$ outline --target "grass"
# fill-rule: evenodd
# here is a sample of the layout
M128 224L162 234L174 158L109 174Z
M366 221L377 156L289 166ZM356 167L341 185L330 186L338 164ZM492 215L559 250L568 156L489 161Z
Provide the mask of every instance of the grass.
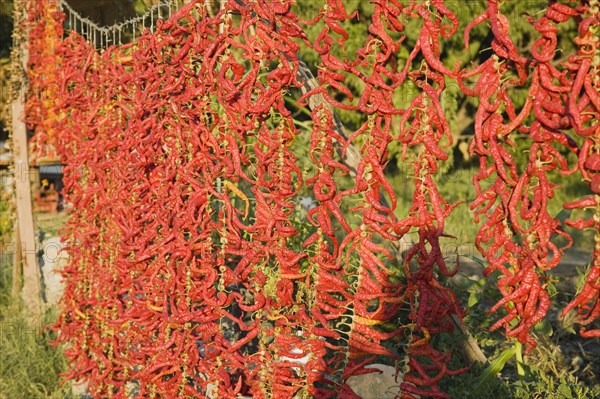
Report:
M61 387L59 374L66 370L66 360L59 349L52 347L49 343L54 334L42 327L55 320L55 313L49 312L41 322L32 325L5 296L0 307L0 399L61 399L72 398L69 383Z
M66 360L61 350L51 346L48 342L55 338L55 334L49 330L43 327L56 320L56 313L53 309L45 313L43 320L36 323L27 320L19 310L19 300L11 297L12 275L12 262L9 256L2 256L0 264L0 399L67 399L72 398L70 384L61 385L59 374L65 371L67 367ZM3 229L1 237L10 237L11 229Z

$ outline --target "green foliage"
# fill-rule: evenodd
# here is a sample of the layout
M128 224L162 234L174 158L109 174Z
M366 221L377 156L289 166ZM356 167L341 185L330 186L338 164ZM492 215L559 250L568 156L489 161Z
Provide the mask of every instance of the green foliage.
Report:
M10 46L12 42L12 38L11 38L13 26L12 18L13 2L12 0L0 0L0 58L5 58L9 57L10 51Z
M526 373L526 378L515 382L511 385L512 397L516 399L579 399L596 398L600 396L600 385L590 386L582 385L576 378L568 374L565 376L557 378L533 366L529 366L525 365Z
M53 312L48 314L42 323L32 325L12 307L6 297L8 293L2 292L3 299L0 308L0 399L65 399L72 398L69 384L61 386L59 374L66 370L66 361L61 350L52 347L48 342L55 335L47 330L43 330L43 326L54 321L56 316Z
M0 399L67 399L72 398L69 385L61 386L59 374L66 370L66 361L61 349L56 349L49 344L49 340L54 339L56 334L43 328L46 324L56 321L56 315L53 311L46 314L44 320L33 324L24 317L19 311L16 298L12 298L12 253L7 253L6 248L15 248L10 244L13 228L13 209L11 205L10 196L0 184L0 321Z
M510 359L514 357L516 353L516 347L512 347L505 350L492 361L475 380L475 386L476 390L480 389L481 387L489 385L495 378L497 374L501 372L505 365Z
M486 367L480 364L476 364L467 372L448 379L439 386L453 398L468 399L491 399L508 398L512 397L510 393L509 386L497 378L493 378L486 384L477 386L474 382L480 378Z
M539 369L526 366L527 373L525 379L514 381L503 379L490 377L485 384L477 384L490 369L480 365L475 365L466 373L451 378L441 386L452 398L469 399L497 399L501 398L524 399L588 399L600 397L600 385L586 386L580 383L575 377L569 376L557 378Z
M13 214L11 205L10 196L5 190L4 186L0 183L0 242L6 241L10 236L12 232ZM2 176L0 174L0 179Z
M61 386L59 374L66 370L66 361L60 349L53 348L48 341L53 338L53 334L48 330L44 330L43 326L54 321L56 317L55 312L49 312L43 321L33 325L20 314L14 298L11 297L12 281L12 255L4 253L6 243L12 232L12 210L9 206L7 201L3 200L0 204L0 237L4 238L0 266L0 399L71 399L69 385Z
M476 340L490 360L490 365L475 365L466 373L446 379L441 386L452 398L477 399L509 398L520 399L542 398L563 399L583 399L600 397L600 381L595 377L585 383L580 380L581 372L576 373L563 354L561 347L565 345L573 345L574 336L571 323L558 324L551 319L538 323L533 330L537 337L538 345L524 360L520 355L519 345L512 341L506 341L498 331L487 332L490 326L497 318L486 310L500 298L500 294L482 279L465 279L460 280L455 290L463 303L467 303L468 314L465 320L466 327L475 335ZM466 257L485 268L485 262L473 254ZM463 363L456 359L454 367L464 367ZM488 278L496 279L498 274L494 273Z

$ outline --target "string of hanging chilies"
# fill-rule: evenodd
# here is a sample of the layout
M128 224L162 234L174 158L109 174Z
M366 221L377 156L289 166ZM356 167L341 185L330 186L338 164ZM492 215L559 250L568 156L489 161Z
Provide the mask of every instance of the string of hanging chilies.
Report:
M528 54L520 54L510 36L508 18L501 12L499 1L490 0L486 11L475 19L466 29L464 37L467 46L471 27L489 20L494 38L492 45L493 55L483 64L474 70L461 72L459 80L465 94L478 97L480 102L475 118L475 137L470 150L481 158L481 172L475 176L476 199L471 205L478 220L482 215L485 220L477 236L476 245L490 264L485 271L486 276L497 269L503 275L497 282L503 297L491 310L503 308L507 314L492 326L491 331L504 326L506 336L518 338L530 350L537 344L530 333L531 328L544 318L550 305L547 272L558 265L566 249L572 245L572 239L564 230L560 221L549 214L550 201L555 201L556 182L551 182L551 175L579 173L590 186L591 195L577 201L563 204L564 209L592 209L587 218L567 219L565 223L569 227L595 230L593 258L583 290L563 309L562 316L576 308L582 336L599 336L600 330L588 327L600 314L600 288L596 282L600 273L600 209L599 118L600 103L598 99L599 71L598 31L600 23L597 1L584 2L572 1L568 5L552 2L540 18L526 17L539 35ZM553 62L557 51L559 26L573 19L579 22L579 28L573 40L578 47L578 53L567 56L563 62ZM514 132L526 133L531 141L528 165L521 171L510 153L514 144L509 135ZM508 91L520 87L529 89L525 103L520 110L516 110ZM478 76L476 86L471 90L462 85L462 79ZM555 237L565 237L566 246L557 247ZM570 165L567 154L573 154L579 159L575 165ZM484 191L480 185L486 180L494 182Z
M451 291L439 282L438 275L452 276L459 268L448 265L440 241L449 236L445 220L458 204L445 201L433 180L454 141L440 99L448 79L456 80L465 94L479 98L471 153L481 158L481 173L476 176L477 199L470 205L484 221L476 243L490 264L486 272L501 270L500 290L505 297L495 308L504 308L508 314L495 325L533 348L529 330L548 309L543 276L562 254L548 238L555 233L568 237L546 210L555 188L547 176L550 170L581 173L597 194L597 87L596 42L592 39L599 18L587 4L570 8L554 2L540 20L529 19L541 36L529 55L519 54L508 34L507 20L494 0L472 25L490 20L495 55L477 67L446 66L440 59L442 43L457 33L458 19L442 0L402 4L394 0L374 2L374 14L366 17L370 35L352 58L335 56L334 45L343 48L349 35L342 27L359 16L348 12L341 0L329 0L311 22L298 18L292 0L226 1L218 11L195 0L157 21L154 30L130 35L134 42L96 52L97 27L70 13L61 13L59 0L29 1L31 94L27 106L28 123L36 131L33 142L40 153L48 142L56 146L64 166L65 199L74 209L62 234L69 245L70 263L63 273L67 282L56 327L70 362L69 379L86 381L93 397L359 398L347 382L350 377L371 372L373 363L397 364L401 396L449 397L437 385L442 378L464 371L449 369L450 353L438 348L434 336L453 331L452 316L465 314ZM403 160L412 167L415 188L409 214L397 217L395 191L383 172L390 159L388 146L395 141L403 147ZM309 169L294 151L299 130L284 100L292 88L304 89L299 103L310 106ZM549 57L556 40L554 25L575 17L582 21L577 39L580 51L558 68ZM577 309L582 325L591 325L598 315L597 252L585 288L565 310ZM509 153L513 130L530 136L533 151L526 170L519 170ZM321 58L315 85L307 85L297 54L300 44L314 49ZM406 21L419 20L420 34L405 63L398 57ZM410 82L419 90L406 110L393 104L394 92ZM414 232L419 239L401 260L386 245ZM533 99L516 111L506 88L529 85ZM345 133L337 113L343 110L365 114L365 123ZM303 220L295 204L308 191L317 202ZM580 158L575 170L569 169L555 146L562 145ZM86 29L62 39L64 19ZM322 28L314 42L307 39L304 26L320 23ZM567 221L578 228L597 228L597 219ZM566 207L597 207L597 197L592 196ZM351 74L365 87L358 96L347 85ZM584 140L579 148L566 134L571 126ZM121 29L110 29L111 43L122 43ZM492 179L495 191L481 189L483 179ZM474 89L468 88L468 79L478 79ZM350 186L341 184L346 175L352 176ZM582 334L593 336L597 330L587 328ZM518 233L524 242L505 237ZM536 122L525 126L531 114Z

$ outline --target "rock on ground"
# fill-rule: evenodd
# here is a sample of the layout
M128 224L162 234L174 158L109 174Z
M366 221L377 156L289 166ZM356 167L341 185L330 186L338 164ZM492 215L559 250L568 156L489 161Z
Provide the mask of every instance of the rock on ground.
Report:
M64 284L61 276L59 272L68 263L68 255L62 249L66 246L61 241L59 237L52 237L43 241L40 253L40 261L42 272L45 300L48 305L55 305L61 296L64 290Z
M396 372L395 368L387 365L379 364L374 364L365 367L381 370L381 373L374 373L350 377L348 380L348 384L354 391L357 394L364 399L393 399L398 396L402 376L398 376L398 382L396 382L395 377Z

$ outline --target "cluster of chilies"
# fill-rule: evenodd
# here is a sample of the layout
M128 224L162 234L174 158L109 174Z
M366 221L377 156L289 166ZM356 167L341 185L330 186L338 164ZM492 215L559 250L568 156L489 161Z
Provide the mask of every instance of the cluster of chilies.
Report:
M600 23L597 7L572 1L569 5L553 2L538 19L526 16L539 35L528 54L520 54L509 35L508 19L501 12L498 1L488 1L489 8L466 28L464 38L467 47L471 28L485 21L489 22L494 36L492 43L493 55L473 71L458 73L459 83L466 94L480 98L475 118L475 138L471 144L471 151L480 157L480 172L475 176L476 200L470 204L477 217L485 216L485 221L477 236L476 244L489 263L485 274L498 270L502 274L497 284L504 297L490 310L504 308L507 314L496 322L490 329L505 328L506 336L515 337L530 350L537 344L530 334L531 327L544 318L550 305L546 272L558 265L566 248L572 246L572 239L564 230L561 222L548 213L548 208L558 186L550 177L578 173L589 183L593 194L575 202L564 204L565 209L591 208L595 215L587 220L566 220L568 226L582 229L591 228L596 231L593 259L584 289L562 312L563 317L570 310L577 308L581 316L579 321L584 327L599 317L600 311L598 276L600 237L598 230L600 218L599 193L600 161L600 101L599 92L600 80L598 38ZM580 49L559 65L555 65L559 26L573 18L579 23L578 36L573 39ZM521 171L510 153L515 144L509 135L523 133L530 143L528 164ZM521 108L517 113L509 92L525 87L528 93ZM472 90L463 84L464 80L476 76L478 80ZM581 328L582 336L598 336L600 331ZM560 249L552 240L559 236L565 238L566 245ZM579 160L570 166L571 153ZM488 181L486 190L480 188L483 181Z
M65 116L54 113L58 108L56 103L60 97L57 91L58 83L58 69L61 61L57 51L61 44L63 28L60 23L60 17L42 3L33 3L28 6L29 10L26 14L26 24L31 27L30 36L39 38L33 51L29 56L29 64L37 66L28 71L28 76L35 84L31 84L30 91L27 118L28 123L36 127L36 139L31 141L31 152L35 157L49 155L56 136L55 125L58 119ZM35 24L34 17L38 20Z
M533 346L528 330L545 314L549 299L543 285L543 272L557 264L563 251L549 239L556 234L569 238L546 210L556 186L547 179L548 172L574 173L579 170L598 194L598 81L594 35L599 22L587 6L569 7L554 2L540 20L529 19L541 35L528 57L518 54L496 0L468 28L488 20L492 28L494 55L475 69L449 68L440 59L442 41L456 34L459 21L443 0L402 4L397 0L375 1L369 24L369 38L350 60L336 57L331 46L343 46L349 35L342 26L358 16L347 12L341 0L329 0L314 20L304 22L295 14L292 0L227 1L215 16L201 1L192 1L135 43L99 51L73 31L64 39L56 0L29 1L31 95L27 111L40 149L48 142L55 145L65 166L65 197L74 210L64 231L71 262L64 272L66 287L56 328L71 363L70 379L86 381L93 397L149 397L360 398L347 384L349 377L372 372L371 363L393 362L403 374L398 396L448 397L437 385L443 377L464 371L449 369L450 354L437 349L432 336L453 331L452 317L464 314L452 291L438 282L439 275L452 276L458 269L458 259L449 267L441 249L447 217L458 204L445 201L433 180L454 141L440 100L448 79L455 79L466 94L480 98L471 151L481 157L481 171L476 177L477 198L471 206L486 219L476 241L491 265L485 271L501 270L500 289L505 297L494 308L504 307L508 313L495 327L506 326L507 334ZM302 43L320 54L319 86L305 94L298 103L311 106L310 171L305 171L293 149L298 129L284 101L289 89L303 87L297 53ZM396 216L396 193L384 173L392 142L400 143L414 175L414 197L408 215ZM579 51L560 70L551 63L556 45L556 24L580 18ZM584 291L564 310L578 308L584 325L598 318L598 248ZM521 172L511 157L509 133L526 132L532 140L529 165ZM404 65L398 68L404 25L410 18L421 21L420 35ZM348 135L338 127L336 108L364 113L366 122ZM409 82L420 91L405 110L393 103L394 92ZM386 244L413 232L419 239L402 257L389 251ZM517 114L507 88L530 85L526 103ZM296 201L308 192L317 202L301 222ZM571 171L557 143L580 157L576 168ZM353 74L365 88L357 99L345 83ZM343 162L350 146L360 148L360 161L354 166ZM322 29L314 42L309 41L302 26L321 23ZM578 228L598 227L598 215L593 221L575 220L567 223ZM596 195L566 207L598 207ZM571 128L585 140L580 148L566 133ZM479 185L483 179L495 179L488 190ZM350 187L341 185L343 175L353 178ZM474 89L466 81L477 76ZM532 113L536 122L526 127Z

